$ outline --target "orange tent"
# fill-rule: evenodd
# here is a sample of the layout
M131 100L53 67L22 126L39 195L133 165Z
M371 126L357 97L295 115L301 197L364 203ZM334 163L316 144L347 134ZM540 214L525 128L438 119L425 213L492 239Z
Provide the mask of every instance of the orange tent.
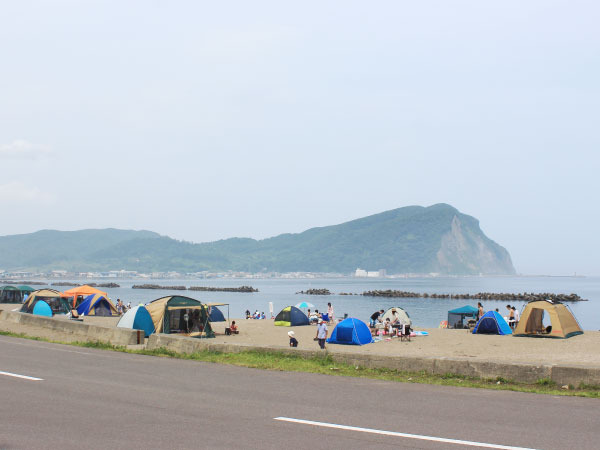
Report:
M67 294L69 296L73 296L73 307L77 306L88 296L94 294L99 294L107 298L108 298L108 294L93 287L86 285L78 286L74 288L64 291L64 294Z

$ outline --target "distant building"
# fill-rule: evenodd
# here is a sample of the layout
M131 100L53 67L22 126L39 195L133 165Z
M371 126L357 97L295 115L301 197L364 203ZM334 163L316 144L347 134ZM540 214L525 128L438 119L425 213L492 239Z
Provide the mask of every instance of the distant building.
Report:
M355 272L355 277L366 277L368 276L368 272L365 270L358 268L357 268Z

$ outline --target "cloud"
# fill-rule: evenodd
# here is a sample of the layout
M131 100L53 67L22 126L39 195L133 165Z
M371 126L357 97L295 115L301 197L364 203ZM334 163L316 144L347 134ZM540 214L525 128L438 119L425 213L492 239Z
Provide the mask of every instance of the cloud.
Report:
M0 184L0 205L13 205L32 204L48 206L55 203L56 199L54 194L41 190L34 186L29 186L19 182L11 182L6 184Z
M46 146L32 143L26 140L21 139L17 139L8 144L4 144L0 145L0 159L24 159L31 160L50 155L52 153L50 148Z

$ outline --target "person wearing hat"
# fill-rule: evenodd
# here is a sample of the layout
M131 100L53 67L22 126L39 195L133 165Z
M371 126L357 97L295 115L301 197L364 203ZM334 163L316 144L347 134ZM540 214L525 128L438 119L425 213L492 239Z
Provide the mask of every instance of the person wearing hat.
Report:
M295 337L295 332L293 331L289 331L288 334L289 338L290 336L289 346L292 347L296 347L298 346L298 342L296 338Z
M318 341L321 349L325 349L325 342L327 337L328 331L327 324L322 320L324 319L319 319L318 322L317 333L316 338Z

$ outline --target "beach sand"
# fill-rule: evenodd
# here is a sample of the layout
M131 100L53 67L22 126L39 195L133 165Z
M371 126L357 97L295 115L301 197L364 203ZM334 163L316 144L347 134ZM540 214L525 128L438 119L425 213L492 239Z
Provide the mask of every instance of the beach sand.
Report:
M363 346L354 346L327 344L327 350L331 352L342 351L375 354L385 356L430 357L447 357L474 360L486 360L500 362L513 362L535 364L562 364L600 367L600 331L587 331L583 334L566 339L535 338L491 335L473 335L464 330L434 329L415 328L418 330L428 331L430 335L413 337L410 342L402 342L397 338L386 340ZM289 342L288 331L294 330L300 349L318 349L318 343L313 340L316 335L316 326L283 327L275 326L272 320L255 320L235 319L240 331L239 335L225 336L224 332L227 322L213 323L212 326L218 336L210 342L221 343L236 343L260 346L276 346L287 347ZM84 323L109 327L116 326L119 317L84 317ZM0 321L0 330L27 333L27 329L20 325ZM36 330L38 336L58 340L72 340L65 336L55 336L51 330ZM16 305L0 305L0 309L11 311ZM329 335L333 329L333 325L329 325Z

